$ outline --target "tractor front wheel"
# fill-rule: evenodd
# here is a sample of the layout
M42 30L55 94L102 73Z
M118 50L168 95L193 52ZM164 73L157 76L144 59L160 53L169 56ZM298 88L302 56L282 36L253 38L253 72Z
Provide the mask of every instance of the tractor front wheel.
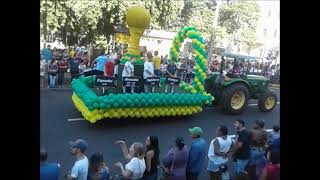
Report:
M231 114L240 114L246 107L247 106L249 93L247 88L245 85L241 84L233 84L225 88L222 94L221 102L222 108L226 113Z
M277 97L276 94L270 91L267 92L262 94L259 99L258 102L258 107L260 111L265 112L269 112L273 110L276 105L277 101Z

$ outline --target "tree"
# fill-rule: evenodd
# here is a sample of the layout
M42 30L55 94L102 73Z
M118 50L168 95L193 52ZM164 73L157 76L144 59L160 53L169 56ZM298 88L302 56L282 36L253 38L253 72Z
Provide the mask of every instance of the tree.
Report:
M83 45L99 42L99 44L104 44L100 41L106 41L106 44L110 44L111 36L114 32L114 26L126 26L125 19L125 15L129 7L136 5L140 5L146 7L149 11L152 17L149 28L154 29L170 31L177 31L184 26L195 26L201 31L205 39L209 39L211 33L214 32L216 37L216 41L220 42L226 37L230 39L234 42L243 42L252 45L255 39L254 33L258 18L258 9L255 1L250 1L240 0L224 5L221 9L218 26L213 29L213 22L215 7L215 0L209 0L198 1L188 0L178 0L174 1L166 0L132 0L128 1L108 0L93 0L89 1L67 0L41 0L40 17L40 27L42 35L53 34L65 44L67 40L68 45L72 45L76 44Z
M199 30L200 30L203 35L204 38L207 39L209 38L214 29L213 28L213 24L212 22L214 18L214 5L212 0L195 1L189 0L184 0L183 3L184 5L180 15L181 16L180 21L180 27L183 26L194 26Z
M221 8L220 13L218 25L226 28L226 32L230 35L229 38L234 44L243 43L247 44L250 47L255 43L256 39L255 35L259 17L259 13L260 11L258 5L255 0L249 0L251 1L243 0L237 0L236 2L224 4Z

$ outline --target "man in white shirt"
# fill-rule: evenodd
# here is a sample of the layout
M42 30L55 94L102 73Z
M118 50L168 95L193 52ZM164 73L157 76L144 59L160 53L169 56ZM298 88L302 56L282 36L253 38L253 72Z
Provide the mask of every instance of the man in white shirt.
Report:
M144 69L143 76L145 83L144 87L145 91L145 93L148 93L149 89L149 87L150 86L146 85L147 78L156 76L154 74L154 66L152 62L153 60L152 54L151 53L147 53L149 54L147 55L148 59L144 64ZM152 87L152 94L154 91L154 87Z
M134 65L133 65L135 61L135 58L131 57L133 58L129 58L131 59L125 63L124 68L122 72L122 82L124 78L127 77L133 77L134 75ZM123 93L126 93L126 86L123 86ZM134 93L134 87L131 87L131 93Z
M69 142L69 143L71 146L71 154L76 157L77 160L72 168L71 172L65 177L69 180L87 180L88 172L88 167L89 163L87 158L84 154L88 146L87 142L81 139L77 139L77 140L73 142Z
M234 144L231 139L228 135L228 128L223 125L219 125L216 131L216 138L213 139L210 144L208 152L208 156L209 160L207 170L209 171L210 175L210 179L222 179L223 168L226 163L227 163L229 154L228 156L229 151L233 149L234 148Z

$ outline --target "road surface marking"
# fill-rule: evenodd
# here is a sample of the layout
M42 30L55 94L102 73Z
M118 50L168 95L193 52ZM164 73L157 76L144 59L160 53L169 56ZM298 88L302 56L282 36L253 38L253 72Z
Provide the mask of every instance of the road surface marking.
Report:
M73 119L68 119L69 122L73 121L77 121L86 120L83 118L71 118Z

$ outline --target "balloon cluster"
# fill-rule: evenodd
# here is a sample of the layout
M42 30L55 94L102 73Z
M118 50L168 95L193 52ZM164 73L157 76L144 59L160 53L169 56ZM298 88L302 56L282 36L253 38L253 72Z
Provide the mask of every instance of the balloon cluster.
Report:
M192 114L201 112L202 110L201 106L171 106L149 107L138 107L122 108L100 109L95 109L91 111L90 111L79 97L74 93L72 96L72 99L77 109L82 113L83 117L89 121L89 122L94 123L98 120L100 120L106 118L118 118L116 119L124 118L128 118L128 117L132 118L136 117L137 118L149 118L165 116L183 116L192 115Z
M193 88L191 90L192 93L201 93L205 92L204 86L206 77L205 71L206 73L207 56L205 48L205 43L202 37L201 38L201 33L194 27L184 27L180 29L173 41L172 47L170 49L170 54L169 61L178 61L179 54L181 45L186 37L192 39L192 44L194 51L195 55L195 78L192 84ZM188 86L184 87L190 88L192 88Z
M211 97L206 94L190 94L186 93L176 94L152 93L147 93L149 94L144 93L124 94L111 94L104 96L99 97L89 88L87 86L83 81L89 81L88 79L82 78L83 79L76 80L76 79L72 82L72 86L76 95L81 98L81 99L89 110L91 111L98 108L101 109L119 108L130 107L147 107L170 106L193 106L195 105L200 106L210 103Z
M120 63L124 64L128 61L129 61L131 57L137 58L136 59L134 64L139 65L143 65L144 63L145 62L141 59L141 55L140 54L138 55L133 54L125 53L123 57L120 61Z

